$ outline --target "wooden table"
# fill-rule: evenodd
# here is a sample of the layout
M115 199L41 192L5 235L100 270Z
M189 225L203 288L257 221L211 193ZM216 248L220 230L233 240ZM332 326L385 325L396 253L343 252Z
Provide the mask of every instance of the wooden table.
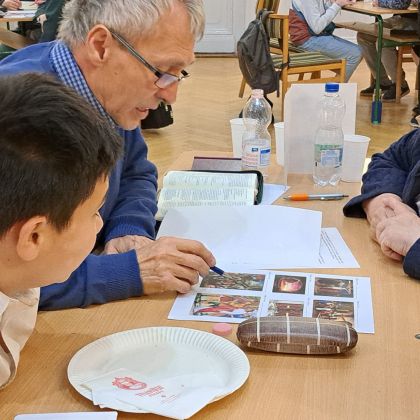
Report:
M36 43L35 41L22 35L21 35L9 30L9 23L27 22L31 22L34 18L24 17L15 18L17 17L4 18L0 18L0 23L6 23L8 28L0 28L0 43L15 49L19 49Z
M329 357L316 357L274 354L252 351L246 351L252 368L249 378L242 388L229 396L206 407L196 415L194 419L264 420L268 419L355 420L376 420L418 419L420 411L418 392L420 377L420 341L415 339L415 334L420 332L420 283L404 276L400 264L392 262L383 256L377 245L368 239L368 228L365 220L344 218L342 214L343 201L287 203L281 199L281 204L323 211L323 227L334 226L338 228L360 264L361 269L329 270L314 270L318 272L371 276L376 334L372 335L360 334L358 345L351 353ZM87 344L105 335L129 329L152 326L182 326L210 331L212 324L203 322L169 321L167 315L175 297L173 292L158 296L139 298L80 309L40 313L35 331L22 353L17 377L11 385L0 393L0 419L7 420L20 413L80 411L99 410L73 389L67 380L66 369L73 354ZM320 192L308 176L289 176L290 192ZM173 165L173 169L189 169L194 152L187 152ZM341 183L337 190L354 195L359 191L359 184ZM120 412L118 419L159 419L153 415L136 415ZM278 167L273 165L269 181L274 182L280 178ZM229 339L237 343L233 334Z
M418 9L412 6L405 10L393 9L372 6L372 2L364 2L358 1L355 3L344 7L345 10L367 15L374 16L377 24L377 29L374 31L367 31L367 24L363 27L359 27L352 22L348 23L343 22L337 25L338 27L355 30L374 35L376 35L378 40L377 44L376 71L375 93L373 103L372 101L371 120L373 124L378 124L381 122L382 110L382 106L380 94L380 73L382 48L387 46L404 45L411 45L420 42L419 38L409 39L403 36L392 36L385 37L384 34L383 20L382 15L404 14L417 13ZM387 45L383 44L385 38L392 42Z

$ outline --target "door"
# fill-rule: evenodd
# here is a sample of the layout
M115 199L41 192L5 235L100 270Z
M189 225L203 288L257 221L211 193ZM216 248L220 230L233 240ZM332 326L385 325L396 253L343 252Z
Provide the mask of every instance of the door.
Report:
M236 43L250 21L253 20L256 0L204 0L206 16L206 27L204 37L196 44L196 52L207 53L236 53Z

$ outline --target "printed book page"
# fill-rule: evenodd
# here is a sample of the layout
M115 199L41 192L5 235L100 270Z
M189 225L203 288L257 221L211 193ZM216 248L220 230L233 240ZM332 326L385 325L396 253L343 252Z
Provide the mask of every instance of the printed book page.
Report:
M251 271L227 272L222 276L212 272L202 279L192 292L177 297L169 314L168 319L217 322L238 323L251 317L278 316L293 316L312 317L333 320L350 322L359 333L374 333L374 325L370 279L366 277L348 276L295 272L277 271L260 271Z
M218 205L231 206L238 206L253 205L257 193L258 179L256 174L217 173L182 171L171 171L163 178L163 187L159 194L157 220L162 220L168 210L172 208L191 206L214 206Z

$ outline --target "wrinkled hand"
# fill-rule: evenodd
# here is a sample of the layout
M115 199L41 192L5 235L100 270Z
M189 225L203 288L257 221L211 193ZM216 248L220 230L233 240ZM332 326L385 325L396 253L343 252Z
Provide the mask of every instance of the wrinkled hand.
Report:
M148 238L143 236L133 235L125 235L127 236L115 238L107 242L104 249L104 254L114 254L127 252L134 249L140 248L144 246L154 242L154 241Z
M2 6L9 10L10 10L14 11L19 9L21 6L21 1L19 0L4 0Z
M395 194L389 193L385 193L371 199L367 200L363 203L363 207L370 225L370 233L373 240L378 241L376 234L376 230L377 226L380 222L396 215L396 210L400 213L404 211L408 213L415 213L410 207L403 203L400 197Z
M143 282L143 290L146 295L168 291L177 291L181 293L186 293L191 290L192 285L197 284L199 275L203 276L207 275L209 271L209 267L214 266L216 262L214 257L208 249L200 242L186 239L182 239L170 237L162 237L155 241L136 250L139 264L141 277Z
M390 258L401 262L403 256L405 256L414 243L420 238L420 218L413 212L406 212L404 209L401 213L398 209L395 216L384 220L377 225L376 232L376 236L384 254Z

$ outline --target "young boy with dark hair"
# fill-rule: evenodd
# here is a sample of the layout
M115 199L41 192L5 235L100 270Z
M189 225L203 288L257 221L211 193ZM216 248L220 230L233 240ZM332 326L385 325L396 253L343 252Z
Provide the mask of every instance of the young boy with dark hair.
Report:
M61 83L45 75L35 74L24 74L0 79L0 220L0 389L11 382L16 374L20 351L34 328L39 300L39 287L59 281L65 281L80 264L94 247L97 235L103 224L98 211L104 200L108 186L108 174L122 152L122 140L108 122L95 111L84 99Z

